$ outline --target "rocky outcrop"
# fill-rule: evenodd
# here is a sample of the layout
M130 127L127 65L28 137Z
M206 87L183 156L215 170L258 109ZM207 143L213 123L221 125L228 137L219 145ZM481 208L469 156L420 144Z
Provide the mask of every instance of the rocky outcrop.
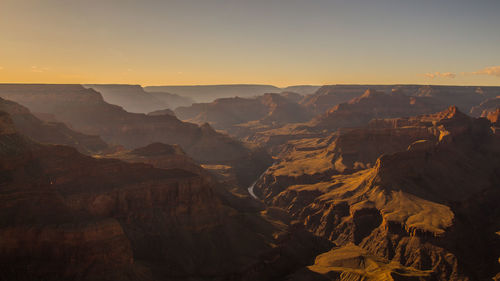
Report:
M496 110L489 112L488 113L488 114L484 116L484 115L481 117L485 117L495 126L500 126L500 108L497 108Z
M95 154L109 149L108 145L98 136L88 135L77 132L69 128L65 124L58 122L44 122L36 117L25 107L17 103L0 98L0 111L4 111L10 115L17 129L23 134L40 143L59 144L71 146L76 148L81 152L87 154Z
M317 235L328 238L340 246L354 243L371 254L429 274L429 278L443 280L457 280L489 278L495 274L496 252L489 247L494 240L491 234L500 226L492 221L500 221L500 209L493 203L500 198L500 191L498 187L500 171L500 139L492 133L489 122L484 119L473 119L458 111L456 107L451 107L445 111L435 114L397 120L378 121L376 125L385 129L400 124L422 126L432 138L413 142L406 149L379 157L373 167L350 174L311 179L308 183L294 182L293 179L270 188L263 180L254 187L269 205L285 208L289 213ZM347 273L354 270L338 268L332 271Z
M59 120L79 131L88 134L101 136L105 141L111 144L120 144L130 149L148 145L153 142L158 142L180 145L186 153L200 163L207 164L223 164L233 166L238 174L238 179L242 185L248 185L272 162L266 153L258 149L250 147L223 134L217 132L207 125L200 126L180 121L176 117L168 115L151 116L126 112L120 107L105 102L99 93L91 89L86 89L79 85L26 85L18 84L12 85L2 84L0 88L0 96L19 102L33 111L53 114Z
M314 264L293 274L290 280L392 280L413 280L415 281L432 279L428 271L417 270L413 268L404 266L395 262L390 262L380 257L371 254L360 247L350 244L345 246L333 249L318 256L315 260Z

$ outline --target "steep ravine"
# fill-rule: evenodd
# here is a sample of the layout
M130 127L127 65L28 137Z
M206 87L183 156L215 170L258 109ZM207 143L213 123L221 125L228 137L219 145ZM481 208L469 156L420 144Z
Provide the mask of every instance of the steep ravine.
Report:
M269 167L268 167L248 188L248 192L251 196L253 198L259 200L258 196L254 193L254 190L255 186L260 179L265 175L269 168ZM270 167L273 166L278 162L274 162Z

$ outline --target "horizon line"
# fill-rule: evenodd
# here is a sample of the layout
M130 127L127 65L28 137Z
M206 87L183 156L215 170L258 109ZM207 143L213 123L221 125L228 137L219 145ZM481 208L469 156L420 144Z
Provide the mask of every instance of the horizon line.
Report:
M150 84L152 85L129 83L47 83L25 82L0 82L0 85L82 85L80 86L89 85L107 85L111 86L113 85L117 86L121 85L126 86L140 86L144 88L149 87L195 87L218 86L270 86L281 89L292 87L305 86L315 87L332 86L376 86L440 86L472 87L500 87L500 85L476 85L454 84L430 84L408 83L344 83L322 84L294 84L281 87L272 84L250 83L205 84Z

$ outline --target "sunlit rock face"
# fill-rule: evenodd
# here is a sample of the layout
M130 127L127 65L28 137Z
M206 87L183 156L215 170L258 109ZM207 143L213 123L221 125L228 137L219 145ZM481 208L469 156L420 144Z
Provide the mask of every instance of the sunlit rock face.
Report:
M256 193L270 205L282 207L317 235L327 238L339 245L355 244L372 254L428 273L431 279L459 280L470 278L490 277L496 261L494 252L487 245L494 242L492 234L499 225L489 223L500 219L500 210L494 202L500 198L500 192L498 188L500 167L500 139L493 133L488 120L471 118L462 113L455 107L451 107L436 114L405 118L373 121L368 127L358 129L366 134L346 132L360 140L343 143L344 135L332 136L331 140L323 142L316 150L298 146L296 150L291 149L285 160L271 167L256 185ZM361 154L353 158L367 161L355 168L344 164L353 150ZM384 139L397 141L398 137L383 137L391 134L399 137L400 143L383 148ZM316 267L313 271L337 271L352 272L352 269L341 270L332 265L329 270ZM361 146L354 150L349 146L359 142ZM399 151L391 151L390 147L399 147ZM471 231L472 225L481 232ZM351 170L338 169L348 166ZM481 263L481 271L475 270ZM380 154L374 159L375 152ZM301 152L309 156L300 156Z
M489 112L484 116L484 115L481 117L486 117L494 126L500 126L500 108L498 108L494 111Z

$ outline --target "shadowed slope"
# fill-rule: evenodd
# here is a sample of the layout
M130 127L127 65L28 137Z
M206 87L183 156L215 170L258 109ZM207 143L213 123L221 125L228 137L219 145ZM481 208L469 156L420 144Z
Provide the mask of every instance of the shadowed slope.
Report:
M0 98L0 110L9 113L17 129L23 134L38 142L44 143L68 145L77 148L80 152L88 154L98 153L99 152L108 149L108 145L97 136L87 135L69 129L65 124L57 122L44 122L36 117L25 107L13 102Z
M180 121L176 117L168 115L151 116L126 112L120 107L106 103L100 94L91 89L86 89L79 85L10 85L2 84L0 88L0 96L19 102L34 111L53 114L59 120L82 132L101 136L107 142L113 144L121 144L128 148L135 148L147 145L153 142L161 142L169 144L178 144L192 157L198 162L206 164L224 164L232 166L237 170L238 178L242 185L246 185L253 181L269 164L270 160L266 153L257 149L250 148L242 143L215 131L208 125L201 126Z
M15 280L173 280L192 278L196 280L230 279L235 280L270 280L274 276L280 276L309 261L312 256L326 249L323 243L299 229L289 229L282 223L269 220L259 214L259 210L213 185L197 174L180 169L158 169L146 164L131 164L113 159L96 159L80 154L71 147L37 144L18 134L8 114L0 112L0 275L2 279ZM160 148L164 154L172 154L172 148L156 144L133 152L137 155L144 155ZM273 238L273 233L282 233L280 240Z

